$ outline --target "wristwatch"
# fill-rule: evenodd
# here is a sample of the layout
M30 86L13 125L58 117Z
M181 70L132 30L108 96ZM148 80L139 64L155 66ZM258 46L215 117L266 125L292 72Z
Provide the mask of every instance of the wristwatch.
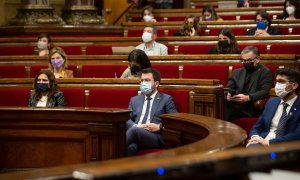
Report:
M160 131L163 131L165 129L162 124L159 125Z

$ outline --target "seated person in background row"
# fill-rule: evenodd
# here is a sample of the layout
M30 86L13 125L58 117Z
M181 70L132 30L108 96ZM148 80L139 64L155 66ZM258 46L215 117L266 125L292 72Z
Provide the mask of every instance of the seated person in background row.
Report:
M204 7L203 8L201 20L204 21L223 21L223 19L218 16L213 6L212 5L208 5Z
M275 97L271 99L266 103L265 108L258 121L252 128L249 134L251 138L246 146L268 146L271 144L296 140L300 140L300 98L298 95L300 86L300 72L293 69L284 68L276 70L276 79L275 92L278 97Z
M291 20L300 19L300 8L298 0L286 0L284 4L283 15L283 19L286 20Z
M45 70L42 70L36 75L33 86L34 90L31 92L29 100L29 106L32 107L56 107L65 106L64 96L62 92L60 91L53 73L49 70L47 69L43 69Z
M134 49L128 56L128 60L129 66L122 74L121 78L138 78L138 74L142 69L151 68L151 63L148 57L145 53L145 52L139 49Z
M143 18L142 17L142 21L147 22L156 22L156 19L154 19L153 11L153 7L151 6L145 6L142 11L142 14L141 14Z
M246 33L246 35L263 36L277 35L281 35L280 31L278 29L271 27L271 23L272 23L269 15L266 11L262 10L258 12L257 12L255 16L255 21L257 24L257 26L258 27L249 29Z
M51 45L51 38L48 34L44 33L43 33L38 36L38 40L37 45L34 50L34 54L37 55L41 56L45 56L49 54L49 52Z
M268 97L271 88L273 83L272 78L272 74L270 70L261 64L259 63L260 59L260 54L257 48L253 46L246 46L241 53L243 67L238 69L234 70L232 75L229 79L227 86L229 89L229 93L227 93L225 102L224 107L224 120L231 121L238 118L249 117L253 117L258 116L259 112L255 112L254 106L254 102L261 99Z
M189 37L199 36L200 34L200 30L199 21L197 17L193 15L190 15L186 17L184 21L183 27L181 31L177 32L174 33L174 36L191 36Z
M235 37L231 29L229 28L224 28L220 30L219 34L218 38L219 36L218 44L207 53L209 54L240 54L240 51L238 47L237 46L237 42Z
M144 29L144 31L142 37L143 43L137 46L136 49L139 49L144 51L147 55L148 56L164 55L168 55L168 48L164 45L155 41L157 37L157 30L155 26L146 26Z
M132 97L129 105L129 109L132 110L131 117L127 122L126 143L127 141L127 155L130 156L135 155L139 150L146 149L164 148L165 146L163 139L162 132L163 128L161 119L159 116L166 113L174 113L178 111L175 105L171 96L163 93L158 92L158 89L160 82L161 77L159 72L156 69L148 68L141 71L141 79L140 89L142 94Z
M242 7L249 8L250 6L249 0L238 0L237 8L238 7Z
M73 71L71 70L66 69L68 62L67 57L65 53L62 48L58 47L54 47L51 51L49 55L49 67L50 69L54 74L56 78L73 78Z

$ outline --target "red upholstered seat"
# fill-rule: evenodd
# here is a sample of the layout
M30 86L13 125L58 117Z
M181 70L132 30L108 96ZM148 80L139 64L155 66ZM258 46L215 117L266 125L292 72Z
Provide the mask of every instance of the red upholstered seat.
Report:
M184 45L179 45L178 52L178 54L207 54L211 48L212 48L216 45L214 44L182 44Z
M246 46L253 46L257 47L260 53L261 54L265 54L267 50L266 45L264 44L238 44L238 48L242 51Z
M258 120L258 118L256 117L254 118L244 118L236 119L232 121L231 122L243 128L247 133L248 135L250 131L253 126Z
M232 31L235 36L245 35L247 30L246 28L232 28ZM218 36L221 30L221 28L211 28L208 35L211 36Z
M246 14L242 15L241 13L240 17L240 20L254 20L255 16L254 12L253 14Z
M189 111L189 91L187 90L159 90L159 91L167 94L172 96L173 98L173 100L177 108L178 112L183 113L188 113Z
M77 65L67 65L69 66L65 69L72 70L73 71L73 75L74 77L78 77L77 73L78 75Z
M90 45L86 47L86 55L111 55L113 54L112 50L112 46L100 45Z
M143 29L129 29L128 31L128 35L126 36L131 37L142 37L143 31ZM164 36L164 30L162 29L158 29L157 32L157 36ZM141 40L142 42L142 39Z
M295 35L300 35L300 27L293 27L292 29L292 33L290 34Z
M82 65L82 73L81 77L84 78L119 78L122 74L124 70L129 66L126 65Z
M182 78L199 79L218 79L220 80L220 84L223 84L223 86L226 86L228 81L229 70L229 66L227 65L208 65L190 64L188 65L184 65L183 68L182 74Z
M282 35L289 35L289 27L278 27L279 30Z
M224 20L236 20L236 15L220 15L220 17Z
M34 53L34 47L32 46L0 46L0 56L18 55L33 55Z
M11 89L7 88L4 88L0 89L0 106L28 106L29 95L30 91L28 88L15 88Z
M272 44L270 49L269 54L300 54L300 44L289 44L285 43L283 44Z
M176 32L180 32L180 29L168 29L168 36L174 36L175 31Z
M24 65L4 65L2 66L1 64L0 69L0 78L25 78L26 76L26 70Z
M169 44L165 45L168 47L168 54L174 54L175 49L174 46L174 45Z
M179 78L179 66L174 64L153 64L152 67L158 70L161 74L161 78Z
M67 103L67 107L85 107L85 90L82 88L62 88L61 90L64 94L65 102Z
M35 77L39 72L41 69L47 69L50 67L46 65L33 65L31 66L30 67L30 76L28 77L32 78L36 78Z
M136 96L137 94L137 90L131 89L90 89L89 93L88 102L88 107L110 108L123 108L127 109L128 108L131 97Z
M170 17L166 17L168 18L167 21L182 21L182 23L185 19L185 16L168 16Z
M82 51L80 46L60 46L65 52L67 55L82 55Z

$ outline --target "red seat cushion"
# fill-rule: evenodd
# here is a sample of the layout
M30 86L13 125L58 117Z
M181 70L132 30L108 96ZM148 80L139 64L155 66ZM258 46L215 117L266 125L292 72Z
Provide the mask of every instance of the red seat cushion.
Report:
M18 55L33 55L34 53L34 47L32 46L0 46L0 56Z
M173 100L177 108L177 111L181 113L188 113L189 111L189 91L187 90L160 90L160 92L165 93L172 96L173 98Z
M247 133L248 135L250 131L253 126L258 120L258 118L239 118L241 119L236 119L232 121L231 122L243 128Z
M174 46L174 45L167 44L166 46L168 47L168 54L174 54L175 49Z
M3 88L5 89L0 89L0 97L1 101L0 102L0 106L28 106L29 95L30 91L28 88L20 88L8 89Z
M265 44L238 44L238 48L242 51L246 46L253 46L257 47L260 53L261 54L265 54L267 49Z
M25 78L26 76L26 70L24 65L3 65L5 66L0 66L0 78Z
M100 45L90 45L86 47L86 55L111 55L113 54L112 50L112 46Z
M67 107L85 107L85 90L82 88L63 88L60 90L64 93L64 97L67 104Z
M219 79L221 84L224 86L226 86L228 81L229 71L229 66L227 65L209 65L191 64L189 65L184 65L183 68L182 74L182 78L199 79Z
M168 64L153 64L152 67L158 70L161 74L161 78L179 78L179 67L178 65Z
M60 46L65 52L67 55L82 55L82 51L80 46Z
M129 89L90 89L89 93L88 102L88 107L110 108L123 108L127 109L128 108L131 97L136 96L137 94L137 90Z
M41 69L47 69L50 67L46 65L32 65L30 68L30 78L36 78L34 77L38 74Z
M121 76L123 72L128 66L126 65L83 65L82 68L82 73L81 77L84 78L117 78Z
M300 27L293 27L292 29L292 33L290 34L295 35L300 35Z
M270 48L269 54L300 54L300 44L289 44L285 43L283 44L272 44Z
M187 44L183 45L179 45L178 52L178 54L207 54L211 48L212 49L215 45L216 44L206 44L208 45L204 44Z

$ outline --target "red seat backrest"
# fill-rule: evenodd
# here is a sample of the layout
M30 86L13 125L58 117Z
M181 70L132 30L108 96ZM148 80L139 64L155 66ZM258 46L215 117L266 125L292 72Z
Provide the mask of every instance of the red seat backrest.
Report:
M64 94L64 96L67 108L68 107L85 107L85 90L82 88L62 88L61 90Z
M194 64L190 64L188 65L184 65L183 68L182 74L182 78L197 79L218 79L220 80L220 84L223 84L224 88L227 85L229 73L229 66L227 65L210 65Z
M128 32L127 36L130 37L142 37L143 31L143 29L129 29ZM157 36L162 37L160 36L164 36L164 30L162 29L158 29L157 32Z
M254 12L253 14L243 14L245 15L241 14L240 16L240 20L254 20L255 16Z
M212 48L216 45L214 44L186 44L184 45L179 45L178 50L178 54L207 54L211 48Z
M220 17L224 20L236 20L236 15L220 15Z
M162 92L172 96L173 98L173 100L177 108L178 112L184 113L188 113L189 111L189 91L187 90L160 90L160 92Z
M185 19L185 16L168 16L170 17L166 17L168 18L167 21L182 21L182 23Z
M0 90L0 97L1 101L0 102L0 106L28 106L29 95L30 91L28 88L12 88L14 89L7 88L3 88L1 89Z
M285 43L283 44L272 44L269 51L269 54L300 54L300 44L289 44Z
M238 48L242 51L246 46L253 46L257 47L261 55L262 54L266 54L267 49L265 44L238 44Z
M81 77L84 78L117 78L121 77L121 76L124 71L128 66L126 65L114 65L110 64L112 65L82 65L82 73Z
M90 45L86 47L86 55L111 55L113 54L112 50L112 46L100 45Z
M26 76L26 70L24 65L4 65L2 66L1 64L0 69L0 78L25 78Z
M88 102L88 107L110 108L123 108L127 109L129 106L130 98L137 95L137 90L131 89L90 89L89 93Z
M34 53L34 47L32 46L0 46L0 56L18 55L33 55Z
M161 76L161 78L179 78L179 66L174 64L153 64L152 67L156 69L160 72Z
M60 46L65 52L67 55L82 55L82 51L80 46Z
M30 67L30 76L28 77L32 78L36 78L35 77L39 72L41 69L47 69L50 67L46 65L33 65L31 66Z
M175 49L174 46L174 45L169 44L165 45L168 47L168 54L174 54Z
M73 75L74 77L78 77L77 73L78 75L77 66L78 65L67 65L69 66L65 69L72 70L73 71Z
M281 35L289 35L289 28L287 27L278 27L279 31L280 31Z
M245 35L247 30L246 28L232 28L232 31L235 36L238 36ZM211 36L218 36L221 30L220 28L211 28L208 35Z
M292 33L290 34L295 35L300 35L300 27L293 27L292 29Z

